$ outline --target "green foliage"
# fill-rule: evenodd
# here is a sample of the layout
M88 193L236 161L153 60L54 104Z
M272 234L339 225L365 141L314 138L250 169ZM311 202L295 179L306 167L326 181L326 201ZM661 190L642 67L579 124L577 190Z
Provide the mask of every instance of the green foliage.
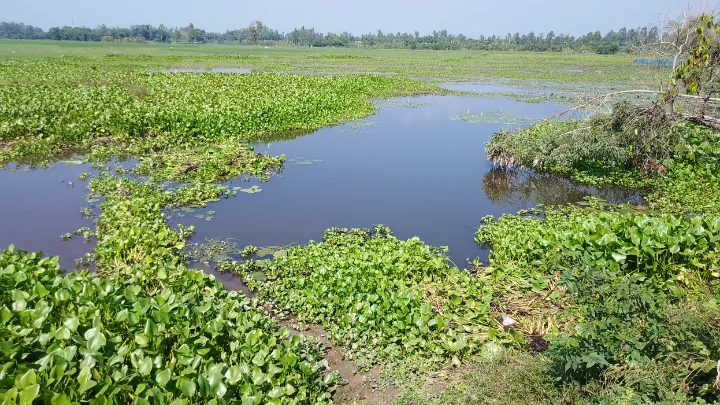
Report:
M599 208L585 209L573 206L565 206L545 211L544 218L504 215L498 220L479 227L476 237L477 242L492 246L491 260L504 264L511 263L526 268L539 268L549 273L556 269L568 266L580 265L617 272L640 272L665 279L682 276L688 272L697 272L706 278L719 278L720 261L717 254L720 242L720 219L716 217L693 217L638 213L629 208L606 211Z
M347 348L346 356L366 368L378 361L402 359L409 355L419 353L436 362L452 359L456 362L462 357L479 349L487 338L495 336L512 339L504 334L501 325L489 314L492 289L488 283L468 273L449 266L447 257L439 250L423 244L417 237L403 242L392 236L387 228L376 226L373 231L358 229L335 229L327 231L322 242L311 242L306 246L291 247L285 256L277 257L263 267L267 281L259 286L259 296L296 315L299 320L318 323L324 326L331 340Z
M665 211L681 213L706 214L720 214L720 182L717 175L720 170L720 133L705 127L687 124L676 127L680 137L678 147L672 160L668 165L668 174L662 177L662 181L648 198L650 204L653 208Z
M277 329L271 320L252 309L248 299L226 291L213 278L179 266L153 276L162 284L150 283L139 273L137 277L107 278L82 272L63 277L55 259L42 258L41 254L13 250L0 253L0 361L1 365L0 394L6 403L28 404L38 401L55 404L91 401L95 403L230 403L330 403L328 387L323 381L319 352L297 335L291 335L285 328Z
M720 61L720 45L717 40L720 33L720 23L716 23L713 16L703 14L694 28L694 36L688 58L677 67L671 78L671 88L665 98L670 99L679 94L681 90L690 95L699 95L711 97L717 94L717 72ZM677 85L682 83L682 89Z
M553 363L553 374L560 380L584 384L589 393L595 393L599 400L617 399L628 393L633 400L683 402L696 398L718 401L718 392L714 385L716 359L720 354L720 262L718 255L720 236L720 219L715 216L688 216L640 212L631 207L613 207L591 199L587 207L565 206L546 209L542 215L503 216L496 221L491 217L483 218L484 225L478 230L477 241L492 246L490 267L500 275L519 274L532 282L532 289L537 291L552 282L564 287L570 303L554 322L566 326L566 330L552 335L549 355ZM609 386L593 390L603 379ZM624 387L628 392L615 392Z
M619 52L620 48L618 44L614 43L607 43L609 44L604 44L599 46L596 51L597 54L608 55L615 54Z
M678 142L678 130L672 128L661 112L647 117L638 117L629 103L622 102L615 105L612 114L596 116L586 122L576 120L544 122L516 132L501 131L487 143L486 150L489 160L499 166L508 168L517 167L532 168L564 174L569 174L575 179L597 184L609 182L639 188L647 185L652 173L663 173L667 170L661 163L671 157Z
M184 262L182 252L185 246L185 239L193 233L193 227L185 228L181 227L176 231L167 226L164 208L192 205L203 205L207 202L217 200L222 193L228 194L227 188L208 184L200 184L167 190L152 183L140 183L129 179L104 175L92 179L89 187L92 192L105 197L105 201L101 204L102 213L97 223L97 233L98 243L95 249L96 265L100 273L114 274L118 272L142 272L147 276L147 280L153 280L153 275L165 272L166 267L176 267Z
M505 167L521 167L542 169L561 172L573 169L582 169L585 165L597 162L608 168L627 165L631 157L629 140L621 133L599 130L600 119L598 118L589 123L573 120L541 123L516 132L502 131L496 134L486 145L487 158L495 164Z
M653 401L684 402L684 398L698 396L711 401L720 399L720 391L712 387L716 374L717 359L720 355L720 296L687 294L679 285L671 281L659 282L639 273L622 275L589 269L567 271L562 282L570 287L568 293L575 295L573 317L579 320L572 335L559 337L552 342L549 353L555 364L555 373L562 378L586 383L592 379L603 376L615 384L632 388L636 394Z
M374 112L371 98L414 94L431 91L429 86L403 78L363 75L335 77L277 74L155 73L126 68L115 70L106 65L95 66L91 60L48 60L25 62L12 61L0 63L0 74L6 82L0 89L0 164L41 155L56 154L65 150L94 150L93 156L106 159L121 152L138 154L167 152L167 147L208 145L206 150L195 151L198 158L225 146L214 142L252 140L269 133L297 130L313 130L341 120L361 118ZM182 148L166 159L176 162Z
M238 177L242 174L264 176L280 170L284 164L285 156L276 157L255 153L252 147L248 147L240 140L229 140L210 144L182 147L160 152L152 151L139 158L139 163L132 171L137 174L148 175L155 181L177 180L191 182L213 183Z

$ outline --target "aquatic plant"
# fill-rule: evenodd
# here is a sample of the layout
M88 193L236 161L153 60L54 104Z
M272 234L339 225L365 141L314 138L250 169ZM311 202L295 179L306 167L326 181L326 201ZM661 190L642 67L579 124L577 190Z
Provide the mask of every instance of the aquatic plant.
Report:
M203 402L226 403L330 403L330 386L324 382L318 347L283 328L278 329L273 321L252 307L248 299L225 290L213 277L166 262L164 271L152 275L160 284L147 282L142 273L108 278L81 272L63 276L56 259L45 258L40 254L11 249L0 253L0 324L2 375L0 385L3 400L9 403L28 404L38 401L57 404L91 401L95 403L170 403L181 404Z
M20 63L27 71L18 70L17 64L0 65L4 73L25 78L38 74L32 83L0 87L0 136L4 146L0 151L0 163L61 153L70 150L92 151L91 157L96 160L106 160L116 155L149 155L153 158L143 164L140 170L154 169L151 163L169 152L166 160L177 162L184 151L190 155L183 166L164 167L172 163L160 161L158 175L181 174L192 177L196 171L183 172L194 165L202 169L213 162L195 163L191 155L199 157L224 150L230 142L243 143L269 133L298 130L312 130L341 120L362 118L373 112L372 98L428 92L433 89L424 84L399 77L381 77L370 75L331 77L282 74L231 75L207 73L187 73L169 74L127 70L116 71L102 67L92 71L90 81L84 63L69 64L59 60ZM143 97L136 97L132 91L136 88L144 88ZM57 77L53 82L43 80L51 74Z
M266 281L257 283L259 298L273 304L276 310L293 314L299 321L318 323L324 326L331 341L347 348L346 357L366 368L379 361L397 361L410 355L419 354L431 362L461 361L464 357L479 350L489 338L515 345L524 343L524 338L511 331L509 336L490 312L493 289L489 282L449 265L443 251L424 244L418 238L402 241L393 236L387 228L377 225L374 229L331 229L326 232L321 242L311 242L305 246L290 247L285 254L265 263L259 263ZM240 268L239 274L246 274L252 270Z

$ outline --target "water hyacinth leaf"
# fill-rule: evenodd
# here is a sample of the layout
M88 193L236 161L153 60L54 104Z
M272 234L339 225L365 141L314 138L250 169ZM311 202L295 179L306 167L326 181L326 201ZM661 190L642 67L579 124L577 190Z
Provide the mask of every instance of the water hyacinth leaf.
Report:
M144 333L147 337L152 338L158 335L158 327L156 323L151 319L148 319L145 324Z
M13 302L12 307L13 311L17 312L24 311L27 305L27 303L26 301L21 299Z
M145 376L149 375L153 368L152 358L150 357L144 357L138 361L138 365L137 369L139 374Z
M252 194L257 193L262 191L262 189L256 185L251 186L253 187L245 188L240 188L236 191L240 191L244 193Z
M71 401L69 397L64 393L56 393L51 399L51 405L71 405Z
M196 386L195 382L187 379L183 379L179 380L179 385L181 390L185 396L189 397L193 397L195 394L196 390Z
M62 327L58 329L55 333L55 337L58 339L62 340L66 340L70 339L71 335L70 331L67 327L63 326Z
M17 384L17 388L24 389L32 385L38 384L37 383L37 378L36 373L34 370L30 369L21 377Z
M135 337L135 342L142 347L142 346L146 346L150 342L150 338L146 335L143 333L137 333Z
M79 324L79 319L76 317L70 317L72 318L67 318L62 324L72 332L76 332L78 328Z
M18 405L28 405L32 404L35 399L38 395L40 390L40 384L33 384L23 389L19 394L19 400Z
M168 369L164 369L164 370L156 374L156 381L160 387L164 387L170 380L171 376L171 371Z
M623 262L626 260L627 256L623 254L613 252L612 255L613 259L618 262Z
M271 398L277 398L281 397L285 395L285 391L284 387L274 387L275 388L271 389L268 395Z
M13 315L11 311L10 311L7 307L3 306L0 309L0 323L6 324L4 323L6 323L11 319Z

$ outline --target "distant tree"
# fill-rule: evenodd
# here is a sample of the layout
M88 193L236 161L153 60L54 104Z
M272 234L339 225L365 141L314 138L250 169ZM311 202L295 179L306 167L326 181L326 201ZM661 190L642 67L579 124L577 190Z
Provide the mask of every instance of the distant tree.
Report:
M252 22L248 28L248 39L251 43L256 44L258 40L258 28L256 24L256 22Z

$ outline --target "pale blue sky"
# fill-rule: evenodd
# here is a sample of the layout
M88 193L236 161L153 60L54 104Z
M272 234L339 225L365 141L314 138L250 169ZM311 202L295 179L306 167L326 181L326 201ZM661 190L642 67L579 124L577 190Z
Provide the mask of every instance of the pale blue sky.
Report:
M312 27L321 32L340 32L346 30L354 34L368 33L381 29L385 32L413 32L417 29L422 34L444 29L451 33L461 33L473 37L511 32L527 32L546 33L552 29L557 33L583 34L595 30L607 31L625 26L629 28L650 24L669 13L675 15L689 8L717 7L718 0L438 0L210 0L109 0L0 0L0 21L22 22L46 29L53 26L78 25L93 27L102 24L109 26L125 26L148 23L155 25L184 26L191 22L197 27L216 32L247 26L252 20L260 20L270 27L286 32L301 26Z

